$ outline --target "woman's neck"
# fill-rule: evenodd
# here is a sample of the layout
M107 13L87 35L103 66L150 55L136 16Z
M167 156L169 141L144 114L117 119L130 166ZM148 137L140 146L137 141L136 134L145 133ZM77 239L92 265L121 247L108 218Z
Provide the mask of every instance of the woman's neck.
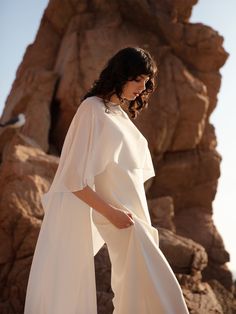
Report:
M116 94L113 94L110 99L110 101L114 104L118 105L122 105L121 101L120 100L117 96Z

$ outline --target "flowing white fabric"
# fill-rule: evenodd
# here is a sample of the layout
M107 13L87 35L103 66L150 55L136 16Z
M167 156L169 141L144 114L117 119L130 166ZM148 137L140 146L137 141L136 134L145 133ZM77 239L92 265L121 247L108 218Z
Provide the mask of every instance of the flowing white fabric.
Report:
M50 188L41 198L45 213L38 238L32 262L27 289L24 314L97 314L94 256L106 241L111 259L114 265L113 271L112 284L116 297L113 301L115 307L114 314L152 314L155 307L160 314L176 314L174 308L181 309L181 314L188 313L180 288L166 260L160 251L158 245L158 232L151 225L143 183L155 174L147 141L120 106L110 104L111 108L109 113L105 112L105 107L100 97L92 96L84 100L80 105L69 127L62 150L58 168ZM124 296L120 289L121 285L115 272L124 267L113 257L117 255L116 238L129 230L134 230L129 251L120 243L120 256L130 256L134 259L139 259L142 267L137 270L146 283L142 301L140 289L136 295ZM87 184L105 200L110 203L133 213L135 221L135 228L129 228L125 231L115 227L103 216L90 207L71 192L83 189ZM148 297L151 299L149 306L145 305L145 313L143 307L138 304ZM136 308L140 308L140 312L130 312L131 306L136 301ZM134 281L130 278L127 292L136 285ZM123 243L131 240L129 232ZM134 250L138 242L143 249ZM162 285L160 281L165 279L166 276L167 284ZM131 265L133 259L129 259L126 265ZM149 264L150 268L146 263L149 258ZM167 296L171 291L172 297ZM124 272L123 277L129 274Z

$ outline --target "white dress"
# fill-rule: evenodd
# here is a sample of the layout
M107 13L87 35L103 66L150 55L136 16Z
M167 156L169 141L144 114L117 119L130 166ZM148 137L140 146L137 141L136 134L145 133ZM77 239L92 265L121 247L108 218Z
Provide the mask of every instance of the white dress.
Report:
M111 108L109 113L105 112L105 107L100 97L92 96L84 100L80 105L69 127L64 143L58 168L49 191L41 197L45 213L38 238L31 266L26 295L24 314L97 314L94 256L106 241L112 266L111 284L114 294L113 302L115 314L189 314L178 282L167 261L159 248L158 237L158 232L151 224L143 182L155 174L147 141L120 106L110 104ZM117 228L106 218L70 192L82 189L86 184L90 186L107 202L121 209L132 212L135 223L129 227L124 229Z

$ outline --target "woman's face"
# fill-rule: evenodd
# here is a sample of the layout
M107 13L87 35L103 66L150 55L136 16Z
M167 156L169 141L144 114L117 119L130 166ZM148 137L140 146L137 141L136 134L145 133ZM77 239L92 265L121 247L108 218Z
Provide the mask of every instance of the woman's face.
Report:
M149 79L149 77L150 76L142 74L144 75L139 75L136 79L131 81L127 81L123 88L122 97L128 100L133 100L146 88L145 85Z

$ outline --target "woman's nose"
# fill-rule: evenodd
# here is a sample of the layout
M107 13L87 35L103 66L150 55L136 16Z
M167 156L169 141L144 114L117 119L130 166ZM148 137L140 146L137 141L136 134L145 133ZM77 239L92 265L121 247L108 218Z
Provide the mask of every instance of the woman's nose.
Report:
M146 88L146 83L144 82L143 81L140 85L141 92L142 91Z

